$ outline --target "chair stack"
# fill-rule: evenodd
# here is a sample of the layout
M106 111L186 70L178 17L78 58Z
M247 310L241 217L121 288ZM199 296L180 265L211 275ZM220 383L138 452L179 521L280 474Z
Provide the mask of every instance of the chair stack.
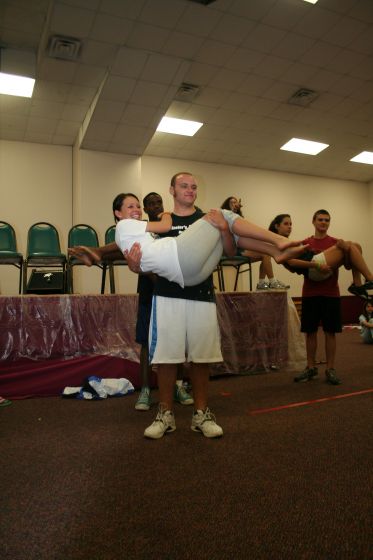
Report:
M26 257L23 262L23 293L28 293L28 269L33 267L33 272L41 268L58 268L58 272L62 273L62 293L66 293L66 288L67 284L66 277L66 266L67 262L66 255L61 252L59 236L57 229L51 224L47 222L39 222L32 225L28 230L27 247ZM46 282L51 281L53 272L44 274Z
M0 265L12 265L19 269L19 289L18 287L19 294L21 294L22 288L23 264L23 255L17 251L17 244L15 231L11 224L0 220Z
M19 271L19 277L18 290L19 294L74 293L73 271L74 267L85 264L79 258L67 255L61 251L59 234L55 226L48 222L38 222L30 226L27 233L27 247L25 256L18 251L15 231L12 225L4 221L0 221L0 265L11 265L17 267ZM106 276L109 271L110 293L116 294L114 270L116 266L126 266L127 262L114 245L112 249L107 251L107 258L103 257L102 262L92 262L93 266L97 266L102 270L101 287L101 294L105 293ZM68 233L68 247L86 246L94 249L99 247L98 233L91 225L81 223L71 227ZM105 245L115 244L115 225L111 225L105 232ZM27 273L32 267L32 274ZM49 269L40 271L39 269Z
M80 246L87 246L93 248L99 247L98 236L96 230L91 226L87 224L77 224L70 229L68 235L68 247L70 248ZM73 267L85 264L82 261L75 257L69 256L67 264L67 285L68 293L74 293L73 284ZM94 261L92 265L102 269L103 265Z
M114 267L119 266L126 266L127 262L123 256L122 258L113 260L106 259L104 258L102 262L102 273L101 294L105 294L106 276L107 270L109 271L110 293L115 294L116 292L114 272ZM112 225L106 230L105 235L105 245L107 245L115 242L115 232L116 226Z

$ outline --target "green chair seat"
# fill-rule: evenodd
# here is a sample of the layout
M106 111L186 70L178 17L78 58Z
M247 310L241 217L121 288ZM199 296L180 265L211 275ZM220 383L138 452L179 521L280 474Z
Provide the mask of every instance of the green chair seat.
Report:
M28 230L27 251L26 259L24 261L23 288L25 294L27 291L27 269L31 267L34 268L42 268L57 267L62 269L63 275L63 289L66 293L66 269L67 259L65 254L61 252L59 236L58 232L55 226L47 222L39 222L32 225Z
M8 223L0 220L0 265L10 265L14 266L20 270L19 279L19 293L21 293L22 287L23 263L23 255L17 251L17 247L16 236L14 228Z
M76 224L69 230L68 237L68 247L70 248L78 246L98 247L99 245L98 236L96 230L91 226L87 224ZM81 260L70 255L68 258L67 270L68 286L68 292L73 294L73 266L80 266L84 264ZM102 268L101 264L97 263L93 263L93 265Z
M115 282L114 269L117 266L127 266L127 262L124 258L112 261L103 259L102 266L102 273L101 294L105 294L106 274L107 270L109 270L110 293L115 294L116 292ZM105 235L105 245L115 242L115 237L116 225L112 225L106 230Z

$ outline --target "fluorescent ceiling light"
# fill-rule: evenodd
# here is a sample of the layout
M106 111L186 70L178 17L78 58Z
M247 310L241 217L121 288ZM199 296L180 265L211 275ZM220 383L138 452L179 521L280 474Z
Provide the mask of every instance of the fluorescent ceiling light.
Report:
M189 136L193 136L201 127L203 123L192 121L174 118L168 117L163 117L161 121L158 126L157 131L169 133Z
M373 165L373 152L365 151L362 152L351 159L350 160L350 161L362 163L369 164Z
M281 147L281 150L289 151L311 155L316 155L328 147L330 145L317 142L305 140L297 138L293 138L288 142Z
M0 94L13 95L11 96L31 97L36 79L0 72Z
M304 0L305 1L313 4L317 4L315 3L319 0Z

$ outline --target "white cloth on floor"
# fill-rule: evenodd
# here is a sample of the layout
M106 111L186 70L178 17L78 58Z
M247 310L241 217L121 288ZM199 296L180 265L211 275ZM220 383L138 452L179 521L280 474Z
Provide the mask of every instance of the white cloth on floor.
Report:
M81 387L65 387L62 393L62 396L72 398L92 400L93 399L104 399L110 396L122 396L134 392L134 386L127 378L108 378L104 379L96 376L90 376L85 381L84 385Z

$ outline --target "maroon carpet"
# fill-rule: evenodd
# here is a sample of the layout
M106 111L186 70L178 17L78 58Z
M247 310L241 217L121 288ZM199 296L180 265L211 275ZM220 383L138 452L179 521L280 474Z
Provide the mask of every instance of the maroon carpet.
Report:
M158 441L144 440L142 431L154 418L155 404L149 413L134 411L137 394L100 402L74 401L52 398L22 400L1 409L1 558L5 560L92 560L147 559L338 560L369 560L372 556L373 366L372 347L362 345L357 330L340 334L337 369L344 383L337 387L326 385L321 365L319 377L309 383L295 384L291 373L285 370L259 375L218 377L210 382L210 405L225 431L221 440L209 440L190 430L191 407L176 406L177 430Z

